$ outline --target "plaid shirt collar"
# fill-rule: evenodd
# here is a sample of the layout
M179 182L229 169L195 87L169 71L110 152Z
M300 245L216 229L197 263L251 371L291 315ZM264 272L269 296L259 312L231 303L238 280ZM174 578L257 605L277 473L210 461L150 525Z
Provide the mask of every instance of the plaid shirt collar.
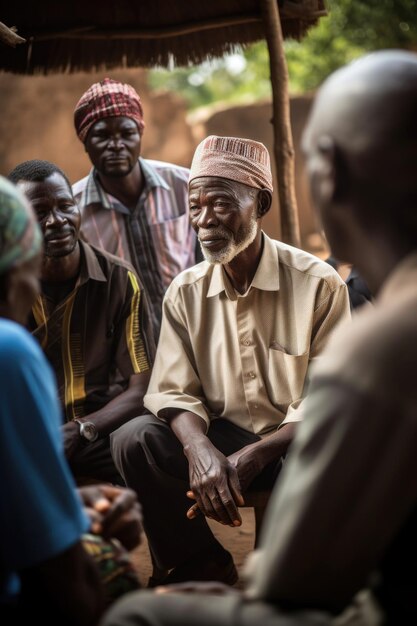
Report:
M96 167L93 167L89 174L85 190L85 206L98 203L102 205L106 210L115 209L125 213L130 213L121 202L106 192L102 187L98 179ZM169 191L170 187L162 178L149 162L140 157L139 162L141 169L145 179L145 186L142 196L147 197L151 189L159 187Z

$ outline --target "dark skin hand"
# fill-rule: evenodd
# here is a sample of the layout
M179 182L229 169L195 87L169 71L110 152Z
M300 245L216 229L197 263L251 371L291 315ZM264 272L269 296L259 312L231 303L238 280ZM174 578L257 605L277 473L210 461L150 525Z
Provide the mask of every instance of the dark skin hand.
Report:
M285 455L294 436L296 427L296 423L286 423L278 430L269 436L259 441L244 447L227 457L227 461L235 470L237 474L241 492L243 495L256 476L258 476L268 464ZM187 512L187 517L192 520L201 510L197 501ZM187 491L187 496L192 499L197 500L193 490Z
M40 624L59 624L63 626L90 626L97 624L106 607L101 576L93 559L85 550L80 540L67 550L44 562L19 572L22 585L21 597L26 619L39 617ZM92 532L99 533L105 538L117 538L127 550L131 550L139 544L142 530L140 509L135 493L129 489L116 487L105 484L100 484L79 488L79 493L92 522Z
M189 462L189 473L191 490L195 495L199 507L206 516L223 524L234 526L241 526L241 517L237 507L243 504L243 499L240 489L238 476L234 467L229 463L227 458L207 439L197 447L187 446L185 453Z
M206 426L203 420L195 413L171 410L167 411L163 414L169 421L171 428L182 444L189 464L190 489L194 494L199 508L204 515L221 523L232 526L240 526L242 521L237 507L243 504L243 498L240 490L239 481L236 469L220 451L216 449L205 434Z
M127 550L132 550L140 544L142 532L142 519L141 508L134 490L104 484L79 487L78 490L87 513L91 521L91 531L95 534L101 535L105 539L117 538Z
M79 541L62 554L36 566L20 572L23 588L22 593L28 616L39 615L43 624L54 623L71 626L89 626L96 624L105 607L101 579L95 563L83 548ZM91 531L102 536L106 539L117 538L128 551L140 544L142 530L140 506L135 493L131 489L115 487L105 484L80 487L78 491L92 523Z
M130 377L128 388L99 410L84 417L82 421L94 421L100 436L104 437L133 417L140 415L143 409L143 397L146 391L150 376L150 370ZM79 431L80 429L78 422L69 421L62 426L63 439L66 458L70 459L83 441Z
M199 511L209 518L229 526L241 526L241 517L237 508L245 503L243 494L252 481L267 464L285 455L295 432L295 423L288 423L268 437L247 446L227 457L217 450L205 434L206 425L200 417L190 412L169 411L165 413L173 431L183 445L189 465L190 491L186 494L197 502L186 512L189 519L193 519Z

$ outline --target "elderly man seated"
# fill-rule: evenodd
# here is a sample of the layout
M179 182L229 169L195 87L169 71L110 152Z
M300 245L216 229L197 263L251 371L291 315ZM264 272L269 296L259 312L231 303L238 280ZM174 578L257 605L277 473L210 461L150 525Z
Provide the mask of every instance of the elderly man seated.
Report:
M198 146L192 163L189 187L190 217L206 260L178 275L168 289L164 300L162 328L153 372L144 403L154 415L132 420L111 435L111 445L115 463L127 484L136 491L143 506L145 529L155 563L162 570L171 570L163 580L168 583L186 580L217 579L233 585L238 578L232 557L214 537L205 517L233 526L242 524L238 510L247 489L270 488L276 479L301 416L300 406L311 360L320 354L335 326L350 318L347 288L335 270L311 254L269 238L261 229L262 219L270 208L273 189L269 153L263 144L247 139L210 136ZM197 501L190 508L190 497Z
M44 246L41 280L42 291L34 304L28 327L39 341L55 372L66 422L63 426L65 453L76 478L94 478L117 483L123 482L112 461L109 445L109 434L123 423L141 413L150 372L149 357L151 352L152 332L146 332L146 312L136 274L129 264L80 240L79 233L81 218L68 178L57 166L46 161L32 160L17 165L8 177L24 191L33 206L43 234Z
M329 343L312 376L305 408L305 419L299 426L290 454L271 500L257 560L252 556L244 592L209 583L184 584L162 588L166 595L143 591L128 595L106 617L100 626L214 626L337 626L400 626L417 624L417 547L416 534L417 512L417 180L415 169L417 158L417 53L385 49L366 56L337 71L325 81L317 94L303 138L310 188L333 255L355 266L373 293L374 305L361 307L349 328L340 328Z

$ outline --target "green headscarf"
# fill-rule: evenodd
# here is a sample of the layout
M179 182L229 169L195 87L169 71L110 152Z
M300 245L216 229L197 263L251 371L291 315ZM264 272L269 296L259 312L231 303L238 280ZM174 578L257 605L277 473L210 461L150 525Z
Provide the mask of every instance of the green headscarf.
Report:
M5 273L13 267L36 256L42 248L42 234L33 211L19 189L4 177L0 175L0 275Z

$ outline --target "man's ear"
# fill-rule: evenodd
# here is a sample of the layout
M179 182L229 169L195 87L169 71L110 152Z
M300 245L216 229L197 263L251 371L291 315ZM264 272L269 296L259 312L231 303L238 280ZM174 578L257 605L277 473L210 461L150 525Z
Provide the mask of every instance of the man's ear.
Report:
M322 135L317 142L317 161L315 169L316 178L316 182L319 186L321 200L327 203L337 201L343 198L347 183L347 170L343 154L330 135Z
M258 194L258 203L257 214L258 218L262 218L269 210L271 206L272 200L272 196L271 192L267 189L261 189Z

